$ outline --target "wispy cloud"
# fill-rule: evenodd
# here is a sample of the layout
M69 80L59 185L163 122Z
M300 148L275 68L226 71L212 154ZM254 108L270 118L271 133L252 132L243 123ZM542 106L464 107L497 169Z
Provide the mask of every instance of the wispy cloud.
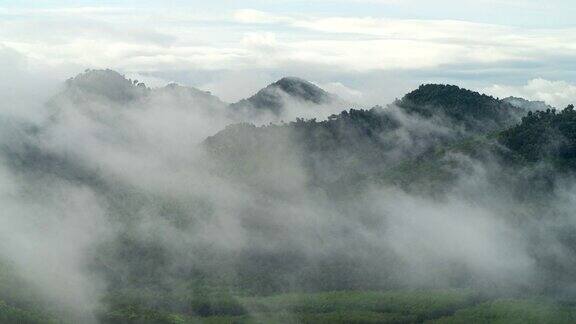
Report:
M543 70L548 70L547 78L562 80L576 73L567 59L576 55L576 28L522 28L494 23L486 23L449 19L412 19L388 18L380 16L323 14L308 12L292 13L288 10L264 10L260 7L222 10L215 14L205 15L199 10L184 10L178 7L157 9L144 5L140 7L103 7L97 6L34 8L3 7L0 11L0 44L21 54L29 64L80 70L87 68L113 68L128 72L213 71L272 70L295 74L301 71L315 71L318 75L330 73L370 73L394 71L425 74L427 70L439 80L467 71L483 79L484 85L510 82L490 79L488 74L492 76L513 69L516 82L541 77ZM406 6L419 2L415 1L385 1L381 4ZM499 5L519 5L521 4L499 1ZM275 3L270 8L280 8L280 2ZM327 83L342 80L323 80ZM535 2L528 2L527 6L534 6Z
M533 100L543 101L557 108L562 109L568 105L574 103L576 96L576 85L563 81L555 81L538 78L529 81L524 85L515 86L511 85L494 85L484 90L485 91L499 97L515 96Z

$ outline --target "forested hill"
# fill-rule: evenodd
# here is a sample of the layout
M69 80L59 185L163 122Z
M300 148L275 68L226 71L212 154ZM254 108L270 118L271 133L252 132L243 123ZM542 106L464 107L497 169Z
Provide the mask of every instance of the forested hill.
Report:
M299 158L309 173L309 177L320 183L338 183L344 179L373 177L377 174L389 173L415 161L424 161L435 164L432 168L437 170L434 174L439 175L437 156L434 152L443 151L471 138L483 137L520 122L522 110L498 99L450 85L423 85L389 107L375 107L369 110L347 110L322 121L300 119L287 124L256 127L249 124L232 125L204 142L210 151L222 160L235 160L233 167L236 171L226 170L234 174L241 174L247 170L238 165L257 165L251 160L251 156L268 156L272 159L253 169L262 172L282 164L282 160L274 161L273 156L284 156L288 154ZM280 155L279 146L285 150ZM403 171L413 172L412 168Z
M228 105L209 92L200 90L193 87L183 86L174 83L158 88L149 88L144 82L130 79L116 71L108 69L104 70L93 70L89 69L66 81L63 91L51 99L51 106L61 106L65 104L71 104L77 106L82 106L88 103L96 102L106 105L116 105L125 109L131 105L142 107L146 103L181 106L193 109L200 107L207 107L214 110L223 109Z
M407 94L400 100L395 103L410 113L417 113L427 117L447 117L451 122L460 124L473 131L493 131L515 124L526 111L513 105L505 101L483 94L458 87L453 85L426 84Z

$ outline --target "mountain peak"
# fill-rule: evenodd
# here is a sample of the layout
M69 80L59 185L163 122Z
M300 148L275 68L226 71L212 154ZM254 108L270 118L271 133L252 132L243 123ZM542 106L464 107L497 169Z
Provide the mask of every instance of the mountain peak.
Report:
M326 91L314 84L310 82L300 78L294 77L284 77L270 86L277 87L286 93L297 99L313 102L317 104L321 104L329 101L330 96Z
M463 105L468 103L471 101L482 100L486 102L497 102L498 100L494 97L483 94L454 85L444 84L422 84L415 90L405 95L402 101L408 101L415 104L423 104L437 106L448 106Z
M460 124L469 129L480 130L495 130L519 121L523 110L507 102L485 94L451 85L437 84L423 84L417 89L407 94L400 100L395 103L409 113L415 113L427 117L436 116L446 118L456 124Z
M335 96L330 94L313 83L297 77L284 77L279 80L269 85L249 98L240 101L231 106L242 109L251 108L258 110L268 110L278 115L285 107L287 98L292 99L304 103L309 103L318 105L330 103L335 100Z
M311 82L301 78L293 76L287 76L283 77L277 81L272 84L282 85L280 84L299 83L310 83L311 85Z
M137 80L131 80L111 69L99 70L93 70L89 69L75 77L71 78L66 81L66 92L81 92L85 94L89 94L99 96L113 101L126 102L135 99L148 90L145 85Z

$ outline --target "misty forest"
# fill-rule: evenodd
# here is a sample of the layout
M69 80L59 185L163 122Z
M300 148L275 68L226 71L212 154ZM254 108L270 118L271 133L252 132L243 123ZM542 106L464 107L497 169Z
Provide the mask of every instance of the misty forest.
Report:
M574 106L558 107L514 97L500 99L452 85L424 84L386 106L361 107L302 79L287 76L245 99L229 105L211 93L175 84L155 88L111 70L88 70L64 82L43 106L46 116L40 120L0 114L0 323L546 323L576 323L576 113Z

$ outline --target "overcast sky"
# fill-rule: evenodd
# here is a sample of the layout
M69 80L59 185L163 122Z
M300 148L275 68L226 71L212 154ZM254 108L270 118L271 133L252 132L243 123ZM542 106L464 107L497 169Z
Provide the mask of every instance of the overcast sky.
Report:
M291 1L287 0L117 1L46 1L0 0L0 72L13 69L48 72L51 77L64 79L88 68L110 68L139 77L153 85L174 81L212 91L227 101L236 100L285 75L301 76L345 97L366 104L387 103L423 82L452 83L500 96L515 95L544 100L556 106L564 105L576 98L576 5L573 0L534 1L530 0L335 0Z

